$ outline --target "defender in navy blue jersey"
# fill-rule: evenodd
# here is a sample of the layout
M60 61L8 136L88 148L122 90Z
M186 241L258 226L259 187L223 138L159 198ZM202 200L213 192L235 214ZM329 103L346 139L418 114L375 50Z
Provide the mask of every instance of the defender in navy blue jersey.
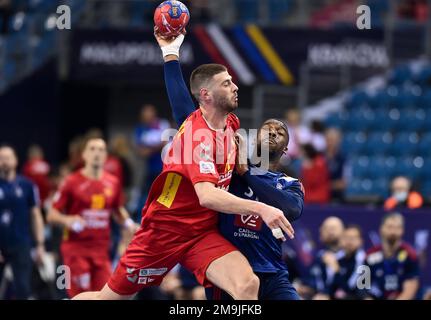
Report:
M31 292L31 281L32 261L30 253L33 243L32 230L36 239L36 262L41 262L45 252L44 245L44 225L42 216L39 206L39 198L37 187L31 182L25 178L16 174L17 160L15 152L10 146L4 145L0 145L0 279L2 279L5 265L10 264L14 277L13 284L14 298L19 299L26 299L30 298Z
M404 242L402 238L404 233L404 219L402 215L398 213L391 213L384 217L380 228L381 244L373 247L368 250L366 257L366 265L370 268L371 276L371 287L368 291L368 296L374 299L395 300L410 300L415 299L419 286L419 261L415 250L408 243Z
M299 181L276 171L281 156L286 152L289 139L287 127L283 122L275 119L269 119L263 124L258 133L257 146L258 152L263 147L268 148L270 158L269 171L262 171L257 174L259 169L245 164L237 166L231 182L229 192L241 198L256 200L281 209L290 221L297 220L302 213L304 193L303 187ZM271 229L266 226L258 216L246 216L221 214L219 218L220 232L246 256L254 271L260 280L259 299L284 300L298 300L299 296L289 281L287 267L282 259L281 240L275 237ZM179 62L178 51L184 37L182 34L174 40L166 40L155 34L162 49L165 61L164 69L166 87L175 120L179 126L195 109L194 104L183 78ZM209 288L206 293L208 299L230 299L230 295L215 288ZM251 174L252 169L257 171Z

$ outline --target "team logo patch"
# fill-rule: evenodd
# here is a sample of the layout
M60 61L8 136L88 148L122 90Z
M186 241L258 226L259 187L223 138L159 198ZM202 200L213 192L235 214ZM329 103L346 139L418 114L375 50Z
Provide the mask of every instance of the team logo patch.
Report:
M261 230L262 222L262 218L261 220L259 216L249 215L235 215L235 220L234 222L235 226L243 228L247 228L253 230Z
M215 174L215 168L214 163L210 162L200 161L199 163L200 173L207 174Z
M398 261L402 263L403 262L407 259L408 254L407 251L403 250L399 252L398 257Z
M380 252L376 252L369 255L367 259L368 264L373 265L381 262L382 260L383 262L383 253L379 251Z

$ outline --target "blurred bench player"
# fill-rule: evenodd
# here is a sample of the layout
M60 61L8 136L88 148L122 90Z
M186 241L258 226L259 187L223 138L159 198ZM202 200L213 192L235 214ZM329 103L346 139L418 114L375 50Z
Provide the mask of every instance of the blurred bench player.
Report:
M92 138L87 141L82 155L84 162L84 167L68 176L54 197L53 205L46 219L51 223L65 227L61 248L63 263L70 268L71 276L71 286L67 294L72 297L81 292L91 290L100 290L108 279L111 273L111 262L109 257L110 241L110 220L112 213L114 218L120 225L124 225L130 232L134 232L138 227L129 217L128 213L121 203L121 187L117 178L103 169L107 156L107 148L104 140L97 138Z
M301 183L297 180L276 171L281 157L287 150L289 139L287 126L281 121L274 119L270 119L264 122L258 133L256 146L259 153L265 147L269 152L269 171L261 169L259 175L250 174L250 170L257 170L257 168L249 167L246 160L241 165L237 160L236 169L237 174L233 175L229 192L241 198L260 201L264 203L281 209L288 220L292 221L298 218L302 214L304 193ZM219 222L220 232L245 255L260 281L259 299L278 300L298 300L299 296L289 281L287 267L282 258L281 240L275 237L273 231L262 223L262 219L258 216L220 214ZM176 122L180 125L188 115L195 111L194 105L183 79L177 54L164 54L165 66L165 80L169 98ZM156 31L156 38L163 52L172 53L167 48L173 46L179 48L185 36L181 35L175 40L166 40ZM227 293L217 288L212 287L206 289L207 299L232 299ZM199 98L195 91L195 97Z

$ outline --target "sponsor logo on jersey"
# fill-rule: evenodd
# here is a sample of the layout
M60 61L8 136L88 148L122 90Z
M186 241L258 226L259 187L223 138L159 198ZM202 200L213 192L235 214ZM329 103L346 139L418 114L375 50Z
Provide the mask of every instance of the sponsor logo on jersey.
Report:
M151 276L155 275L159 276L165 274L167 270L166 266L165 268L158 268L140 269L139 272L139 276Z
M259 216L255 215L235 215L235 220L234 222L235 226L243 228L247 228L253 230L261 230L262 224L262 220Z
M397 260L398 258L398 261L402 263L403 262L407 259L408 255L407 251L405 250L401 250L398 255Z
M200 173L205 174L215 174L215 167L213 162L200 161L199 163Z
M367 261L369 265L373 265L381 262L382 260L383 262L383 253L381 251L373 253L368 256Z

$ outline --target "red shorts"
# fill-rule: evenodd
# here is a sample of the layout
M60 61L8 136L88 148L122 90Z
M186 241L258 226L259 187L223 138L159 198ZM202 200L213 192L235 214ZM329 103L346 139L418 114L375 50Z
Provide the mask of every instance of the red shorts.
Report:
M108 280L111 274L111 263L108 256L85 256L66 252L62 250L63 263L70 268L70 288L67 289L67 294L71 298L82 292L89 291L100 291Z
M237 250L233 245L220 235L217 230L208 231L196 237L192 238L162 230L155 230L153 227L139 230L129 245L125 253L108 282L110 289L120 295L133 295L145 287L161 285L160 284L165 276L176 264L180 263L187 269L195 274L196 278L202 285L207 286L211 284L206 279L206 271L211 262L233 251Z

